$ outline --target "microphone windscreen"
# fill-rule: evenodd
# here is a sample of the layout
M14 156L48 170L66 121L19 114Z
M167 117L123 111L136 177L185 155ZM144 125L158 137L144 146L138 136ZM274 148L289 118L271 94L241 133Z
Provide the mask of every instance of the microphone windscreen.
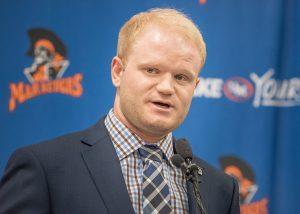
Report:
M178 154L174 154L171 158L172 163L178 168L181 168L182 163L184 163L184 161L183 157L180 157L182 156Z
M175 148L176 152L180 155L185 159L189 158L190 159L194 158L193 157L192 149L191 148L187 140L183 138L182 138L178 140L177 140L175 144Z

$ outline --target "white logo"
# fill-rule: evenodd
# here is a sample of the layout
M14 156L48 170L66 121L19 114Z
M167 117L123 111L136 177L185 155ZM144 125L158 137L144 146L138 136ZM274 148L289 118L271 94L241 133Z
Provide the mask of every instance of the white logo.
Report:
M265 106L284 106L286 107L291 106L295 106L300 105L300 78L295 77L290 79L284 80L278 80L271 78L274 74L274 70L270 68L263 76L259 77L254 73L250 73L250 77L254 83L256 88L253 103L253 107L259 107L260 105Z
M196 88L194 93L194 97L203 98L208 98L219 99L224 96L230 100L236 102L244 102L250 99L252 96L253 88L254 90L254 96L252 103L254 107L267 106L285 107L298 106L300 105L300 77L295 77L288 79L281 80L273 78L272 77L275 73L273 69L269 69L266 73L259 77L256 73L250 73L250 78L252 82L241 77L233 77L226 80L219 78L205 78L201 77L199 84Z

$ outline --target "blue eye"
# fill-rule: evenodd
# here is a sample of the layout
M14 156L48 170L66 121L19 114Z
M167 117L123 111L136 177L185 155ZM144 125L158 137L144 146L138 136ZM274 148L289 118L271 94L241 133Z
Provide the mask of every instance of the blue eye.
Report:
M176 76L175 74L175 79L181 81L187 81L190 79L188 77L182 74L177 74Z
M158 70L154 68L146 68L146 72L151 74L155 74L158 73Z

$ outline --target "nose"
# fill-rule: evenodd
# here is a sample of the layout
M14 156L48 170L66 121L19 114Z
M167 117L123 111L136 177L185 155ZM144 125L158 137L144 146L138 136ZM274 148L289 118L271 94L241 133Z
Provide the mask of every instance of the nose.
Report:
M160 78L159 81L156 86L157 91L162 94L167 95L172 95L174 92L174 84L173 80L174 82L172 75L168 74L166 74Z

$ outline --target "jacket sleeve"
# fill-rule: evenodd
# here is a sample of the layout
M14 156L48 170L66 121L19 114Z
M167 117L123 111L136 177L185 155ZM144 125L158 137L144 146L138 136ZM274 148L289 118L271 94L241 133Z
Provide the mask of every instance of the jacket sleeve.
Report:
M229 214L240 214L239 196L239 188L237 182L234 178L232 178L233 182L233 191L231 203L230 210L229 209Z
M10 213L19 214L19 213L26 214L36 213L43 214L50 213L49 198L47 183L45 173L41 163L32 151L27 148L23 148L16 151L11 157L6 167L3 177L0 182L0 213L3 214L12 214Z

